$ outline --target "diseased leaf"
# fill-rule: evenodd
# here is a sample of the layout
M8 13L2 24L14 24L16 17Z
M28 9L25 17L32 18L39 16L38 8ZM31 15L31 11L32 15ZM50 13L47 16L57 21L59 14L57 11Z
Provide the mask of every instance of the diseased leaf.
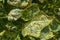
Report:
M53 19L46 18L48 17L45 15L41 15L38 17L33 19L37 19L32 21L31 22L26 24L24 29L22 29L22 33L24 37L28 35L36 37L39 37L40 35L41 30L52 22Z
M13 9L13 11L12 9L8 15L8 20L15 20L15 21L21 17L22 16L21 11L23 10L17 9Z

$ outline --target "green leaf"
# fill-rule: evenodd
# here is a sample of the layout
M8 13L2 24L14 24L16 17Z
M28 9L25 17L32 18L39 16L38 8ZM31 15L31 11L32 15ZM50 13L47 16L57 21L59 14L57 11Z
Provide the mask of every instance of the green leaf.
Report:
M40 39L41 40L46 40L51 38L55 36L53 33L54 32L51 32L48 26L46 27L42 30L40 34L41 34Z
M40 12L39 8L37 4L34 3L32 4L25 9L24 9L22 18L24 21L28 21L41 14L38 12Z
M18 34L16 39L15 37L15 40L21 40L19 35Z
M50 30L54 32L56 32L60 31L60 24L57 19L54 19L50 25Z

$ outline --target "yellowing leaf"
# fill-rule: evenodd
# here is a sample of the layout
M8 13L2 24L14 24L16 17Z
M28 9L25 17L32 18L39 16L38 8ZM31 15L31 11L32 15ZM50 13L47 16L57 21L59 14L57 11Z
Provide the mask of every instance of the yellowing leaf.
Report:
M53 19L50 19L48 18L44 15L40 15L39 17L35 18L34 19L34 20L33 20L29 23L26 24L24 29L22 29L22 33L24 37L28 35L36 37L39 37L40 35L41 30L52 22ZM36 19L37 20L35 20L35 19Z
M5 32L5 31L4 29L1 33L0 31L0 36L2 36Z

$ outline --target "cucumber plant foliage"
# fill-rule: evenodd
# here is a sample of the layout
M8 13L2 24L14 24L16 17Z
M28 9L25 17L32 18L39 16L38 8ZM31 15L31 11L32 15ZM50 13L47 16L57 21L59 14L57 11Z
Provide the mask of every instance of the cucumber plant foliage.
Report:
M60 36L60 0L0 0L0 40L57 40L60 38L59 34Z

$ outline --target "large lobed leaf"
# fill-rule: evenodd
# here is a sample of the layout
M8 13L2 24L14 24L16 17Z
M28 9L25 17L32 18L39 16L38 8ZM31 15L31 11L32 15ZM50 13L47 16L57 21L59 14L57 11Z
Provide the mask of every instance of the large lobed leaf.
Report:
M26 24L24 29L22 29L22 33L24 37L28 35L36 37L39 37L42 29L44 28L52 22L53 18L49 19L51 18L49 18L45 15L41 15L35 18L30 22Z

